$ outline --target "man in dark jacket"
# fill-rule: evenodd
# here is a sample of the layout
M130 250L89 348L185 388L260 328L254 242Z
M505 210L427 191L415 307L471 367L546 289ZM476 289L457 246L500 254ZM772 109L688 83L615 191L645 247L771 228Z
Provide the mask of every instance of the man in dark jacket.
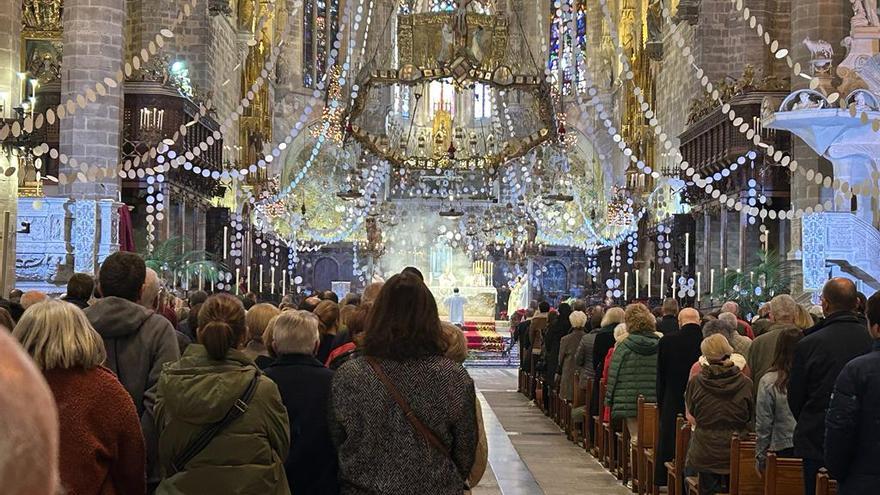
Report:
M658 319L657 326L657 330L663 334L668 335L679 330L678 316L679 310L679 305L676 299L672 298L666 298L662 305L662 316Z
M880 431L877 427L880 416L880 291L867 300L867 315L869 331L874 340L873 352L854 359L845 366L837 379L826 417L824 447L825 463L831 474L839 483L839 494L844 495L873 493L880 487L880 465L877 461L880 457Z
M306 495L333 495L339 493L337 454L329 433L328 420L328 405L333 371L324 367L314 356L319 340L317 319L313 314L303 311L288 311L279 316L273 327L274 346L279 356L264 372L277 384L290 421L290 451L284 466L291 492Z
M833 278L825 284L822 294L822 306L826 318L820 327L797 343L789 385L788 400L791 411L797 421L794 437L795 455L803 458L803 469L806 495L815 494L816 474L824 463L823 445L825 433L825 417L834 384L840 372L849 361L870 351L872 340L867 330L864 318L854 312L857 304L856 288L852 281L844 278Z
M657 362L657 401L660 414L660 434L657 459L655 463L655 485L666 486L667 472L664 463L673 459L675 452L676 419L679 414L684 414L684 395L687 385L691 368L701 355L701 343L703 339L699 312L692 308L685 308L679 313L678 320L680 331L663 336L659 342Z
M105 365L112 370L132 397L141 419L147 450L148 472L148 485L155 485L160 481L157 462L157 441L153 411L156 399L156 386L163 364L178 360L180 356L175 330L166 318L138 304L141 297L146 276L145 262L136 253L118 252L109 256L100 267L98 279L98 290L101 298L84 312L93 326L103 339L107 354Z
M69 280L67 285L66 294L63 300L77 306L81 309L86 309L89 305L89 301L93 295L95 284L94 278L90 275L83 273L75 273Z

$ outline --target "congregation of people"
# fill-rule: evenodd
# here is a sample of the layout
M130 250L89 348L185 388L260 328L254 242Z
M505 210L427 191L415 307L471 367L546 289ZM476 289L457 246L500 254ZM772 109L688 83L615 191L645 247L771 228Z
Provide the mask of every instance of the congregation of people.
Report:
M551 308L548 303L536 303L512 316L513 339L520 348L520 391L568 431L572 440L581 443L626 484L627 476L619 464L630 452L618 453L617 465L599 449L615 451L614 439L602 439L602 430L627 436L635 453L640 433L644 433L642 408L649 404L657 410L651 473L633 466L629 482L636 492L635 477L640 476L638 493L720 494L725 493L750 493L731 486L732 469L743 470L732 451L736 438L754 442L754 453L748 467L761 494L769 459L794 460L800 471L796 478L805 495L817 494L817 478L826 478L842 495L876 493L880 484L880 394L880 292L867 299L848 278L832 278L821 292L821 304L807 308L785 293L771 298L753 315L744 315L736 301L728 301L712 312L680 307L677 299L668 298L653 310L638 302L623 307L598 305L590 308L580 299ZM688 427L680 479L671 479L681 427Z
M64 296L56 300L36 291L14 293L0 304L0 365L0 492L10 495L267 494L448 494L465 492L478 483L487 465L487 441L473 381L462 365L468 354L463 331L439 319L436 300L414 267L341 299L330 291L295 300L286 296L279 305L257 301L257 297L195 291L180 299L162 288L160 279L137 254L120 252L105 259L96 278L83 274L73 275Z

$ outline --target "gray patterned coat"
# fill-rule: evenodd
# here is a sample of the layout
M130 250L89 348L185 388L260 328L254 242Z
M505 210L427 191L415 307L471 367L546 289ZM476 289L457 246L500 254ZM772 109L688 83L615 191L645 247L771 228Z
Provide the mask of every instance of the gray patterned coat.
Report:
M430 445L411 425L364 358L356 358L344 364L333 376L330 409L330 429L339 457L341 494L424 495L462 494L465 481L474 463L478 434L475 412L475 390L473 381L462 366L444 357L437 356L403 362L378 360L382 367L421 421L432 430L451 451L451 459Z

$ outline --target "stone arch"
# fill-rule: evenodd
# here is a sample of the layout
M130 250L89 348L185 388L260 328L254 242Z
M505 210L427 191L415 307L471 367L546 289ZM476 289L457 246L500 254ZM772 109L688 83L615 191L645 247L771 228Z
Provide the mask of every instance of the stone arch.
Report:
M337 261L331 257L320 257L314 264L313 275L313 290L320 291L331 290L333 280L339 280L339 265Z

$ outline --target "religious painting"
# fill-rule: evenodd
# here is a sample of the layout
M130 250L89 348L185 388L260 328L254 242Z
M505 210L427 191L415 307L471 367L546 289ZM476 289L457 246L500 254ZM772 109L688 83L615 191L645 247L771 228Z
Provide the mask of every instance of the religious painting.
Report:
M40 39L26 39L23 57L23 72L29 73L29 76L38 80L41 85L55 81L60 81L61 76L63 44L60 40Z

